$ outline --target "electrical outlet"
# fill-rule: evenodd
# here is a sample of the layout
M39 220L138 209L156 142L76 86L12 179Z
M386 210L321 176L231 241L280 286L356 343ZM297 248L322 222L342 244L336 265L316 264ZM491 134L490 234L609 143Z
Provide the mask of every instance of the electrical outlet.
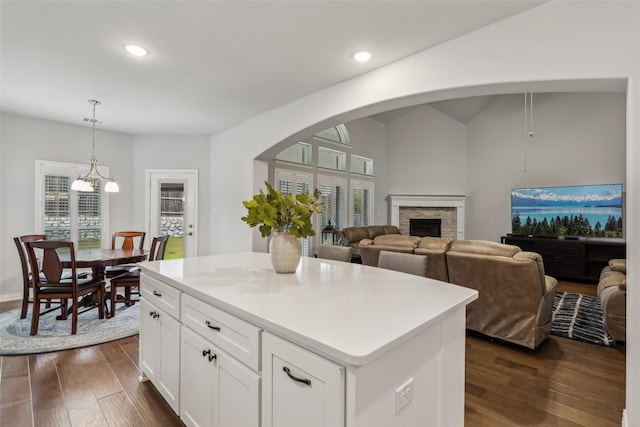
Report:
M415 379L411 378L395 390L396 406L396 414L401 410L413 400L414 392L414 380Z

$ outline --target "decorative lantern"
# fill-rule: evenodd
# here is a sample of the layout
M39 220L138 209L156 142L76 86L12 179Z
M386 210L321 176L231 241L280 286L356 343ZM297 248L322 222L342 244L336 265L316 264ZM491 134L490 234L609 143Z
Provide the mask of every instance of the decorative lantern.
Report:
M335 245L338 232L334 227L329 219L327 225L322 229L321 234L321 240L323 245Z

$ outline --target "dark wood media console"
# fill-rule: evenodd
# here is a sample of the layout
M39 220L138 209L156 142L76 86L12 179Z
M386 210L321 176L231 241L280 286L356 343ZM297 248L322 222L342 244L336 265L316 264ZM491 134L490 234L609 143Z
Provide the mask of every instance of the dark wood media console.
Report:
M575 240L540 237L535 237L508 235L501 238L502 243L516 245L524 251L536 252L542 256L546 274L558 278L592 282L597 282L601 271L607 264L610 259L619 258L626 258L626 244L623 240L587 239Z

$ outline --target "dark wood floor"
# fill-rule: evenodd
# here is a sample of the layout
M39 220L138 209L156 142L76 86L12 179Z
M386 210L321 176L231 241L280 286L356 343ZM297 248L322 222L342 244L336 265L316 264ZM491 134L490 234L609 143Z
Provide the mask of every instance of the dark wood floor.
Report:
M465 422L466 427L485 426L567 426L620 427L625 397L625 346L611 349L552 336L534 352L469 336L466 348L466 383ZM182 426L180 422L150 383L138 383L138 337L134 336L109 343L79 349L26 356L5 356L0 358L0 425L4 427L17 426L107 426ZM560 283L563 290L593 294L596 286L565 283ZM8 309L5 303L0 310Z

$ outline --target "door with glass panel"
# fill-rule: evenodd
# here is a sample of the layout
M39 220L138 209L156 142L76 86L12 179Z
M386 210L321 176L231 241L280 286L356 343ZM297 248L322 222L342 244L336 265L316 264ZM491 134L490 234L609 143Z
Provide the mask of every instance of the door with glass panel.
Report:
M169 235L165 257L167 259L190 257L197 255L197 234L198 230L197 217L197 170L147 170L148 193L147 198L147 216L146 227L149 236Z

